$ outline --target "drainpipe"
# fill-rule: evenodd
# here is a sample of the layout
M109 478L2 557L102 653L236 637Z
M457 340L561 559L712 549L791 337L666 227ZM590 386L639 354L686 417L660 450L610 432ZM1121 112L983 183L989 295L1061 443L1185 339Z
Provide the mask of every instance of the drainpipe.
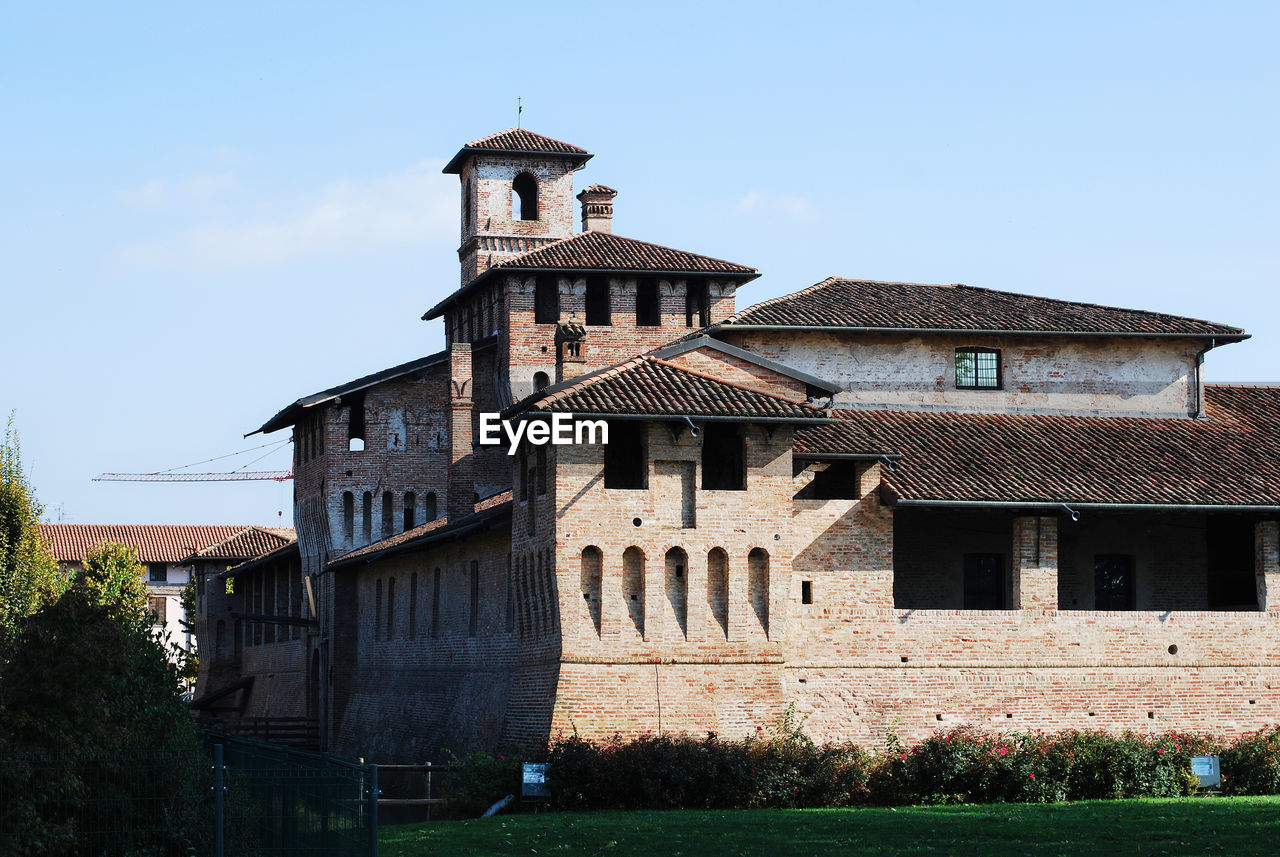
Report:
M1216 346L1216 338L1210 338L1208 345L1197 353L1193 370L1195 382L1194 392L1195 398L1195 406L1191 415L1194 419L1204 417L1204 387L1202 367L1205 355Z

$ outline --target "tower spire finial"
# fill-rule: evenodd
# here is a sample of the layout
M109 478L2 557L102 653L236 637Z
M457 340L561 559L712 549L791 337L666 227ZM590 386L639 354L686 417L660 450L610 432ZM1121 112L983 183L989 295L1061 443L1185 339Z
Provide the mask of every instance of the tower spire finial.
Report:
M518 96L517 101L518 110L517 108L517 128L523 127L521 126L522 119L522 98Z

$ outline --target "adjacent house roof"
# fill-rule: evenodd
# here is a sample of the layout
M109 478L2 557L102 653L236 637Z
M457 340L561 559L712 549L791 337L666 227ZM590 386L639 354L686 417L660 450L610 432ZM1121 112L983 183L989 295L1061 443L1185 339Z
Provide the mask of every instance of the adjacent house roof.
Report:
M78 524L42 524L39 531L57 560L65 562L81 562L92 549L108 541L135 548L141 562L176 563L205 547L231 540L248 530L256 530L278 538L294 538L293 530L289 528L266 529L239 525L100 525ZM233 558L249 558L257 553L241 553Z
M201 548L184 557L184 562L196 560L242 560L248 558L255 558L296 542L296 534L293 529L264 528L250 525L228 538Z
M469 157L478 152L493 154L551 154L568 156L577 162L577 167L593 157L587 150L522 128L511 128L468 143L449 161L441 172L448 174L458 174Z
M451 539L459 538L476 531L499 525L511 517L512 493L509 489L477 502L472 513L453 520L442 517L352 551L330 562L329 567L334 568L361 562L369 562L386 555L423 547Z
M247 434L270 433L296 424L305 410L341 397L412 373L447 361L447 352L441 351L422 358L383 370L299 399L284 408L259 428Z
M1280 387L1206 386L1206 419L1112 417L865 410L839 410L839 430L827 426L797 430L796 448L804 455L845 450L901 453L901 458L881 471L885 485L900 503L962 502L1091 505L1280 506Z
M1053 299L967 286L865 281L832 277L804 290L752 306L723 322L722 330L796 328L857 330L871 332L909 331L914 332L964 331L982 333L999 333L1198 337L1232 341L1248 338L1241 329L1211 322L1159 313Z
M643 274L666 274L676 276L720 276L748 281L759 276L756 269L719 259L599 231L585 231L506 259L494 265L424 314L422 319L430 320L443 314L444 310L472 288L501 271L548 271L581 272L602 271Z
M749 389L669 362L650 355L642 355L609 368L560 383L520 402L503 412L503 417L526 412L559 413L599 416L643 416L653 418L705 418L763 422L824 420L828 415L819 408Z
M300 558L300 549L297 540L293 539L284 543L275 549L254 557L231 567L217 575L220 578L234 577L246 572L286 558Z

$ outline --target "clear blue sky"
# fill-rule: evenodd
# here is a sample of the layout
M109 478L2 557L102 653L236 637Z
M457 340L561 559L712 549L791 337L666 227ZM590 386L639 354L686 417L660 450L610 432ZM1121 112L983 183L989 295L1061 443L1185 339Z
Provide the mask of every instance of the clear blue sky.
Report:
M0 268L0 411L16 410L28 470L41 500L75 523L279 523L291 520L290 484L93 484L98 471L157 471L287 437L241 438L297 397L439 349L442 330L418 316L457 286L457 180L438 169L464 142L514 125L516 97L525 99L524 126L596 153L577 181L617 187L615 232L757 266L764 276L739 293L740 306L804 287L831 275L974 285L1177 313L1246 327L1255 339L1208 355L1210 381L1280 381L1280 213L1280 7L1273 3L932 3L360 4L8 3L0 14ZM252 468L288 469L288 444ZM252 454L199 469L231 469Z

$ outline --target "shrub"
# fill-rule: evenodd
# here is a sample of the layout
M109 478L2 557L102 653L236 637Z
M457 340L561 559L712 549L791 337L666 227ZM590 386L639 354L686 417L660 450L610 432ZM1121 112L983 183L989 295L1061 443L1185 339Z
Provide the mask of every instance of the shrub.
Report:
M1280 726L1274 726L1244 736L1222 751L1219 759L1223 780L1223 791L1228 794L1243 795L1273 794L1280 793Z
M520 796L522 772L522 762L519 756L502 753L494 754L484 751L474 751L461 760L450 751L446 751L455 767L449 774L444 810L446 815L458 818L478 817L507 795Z

